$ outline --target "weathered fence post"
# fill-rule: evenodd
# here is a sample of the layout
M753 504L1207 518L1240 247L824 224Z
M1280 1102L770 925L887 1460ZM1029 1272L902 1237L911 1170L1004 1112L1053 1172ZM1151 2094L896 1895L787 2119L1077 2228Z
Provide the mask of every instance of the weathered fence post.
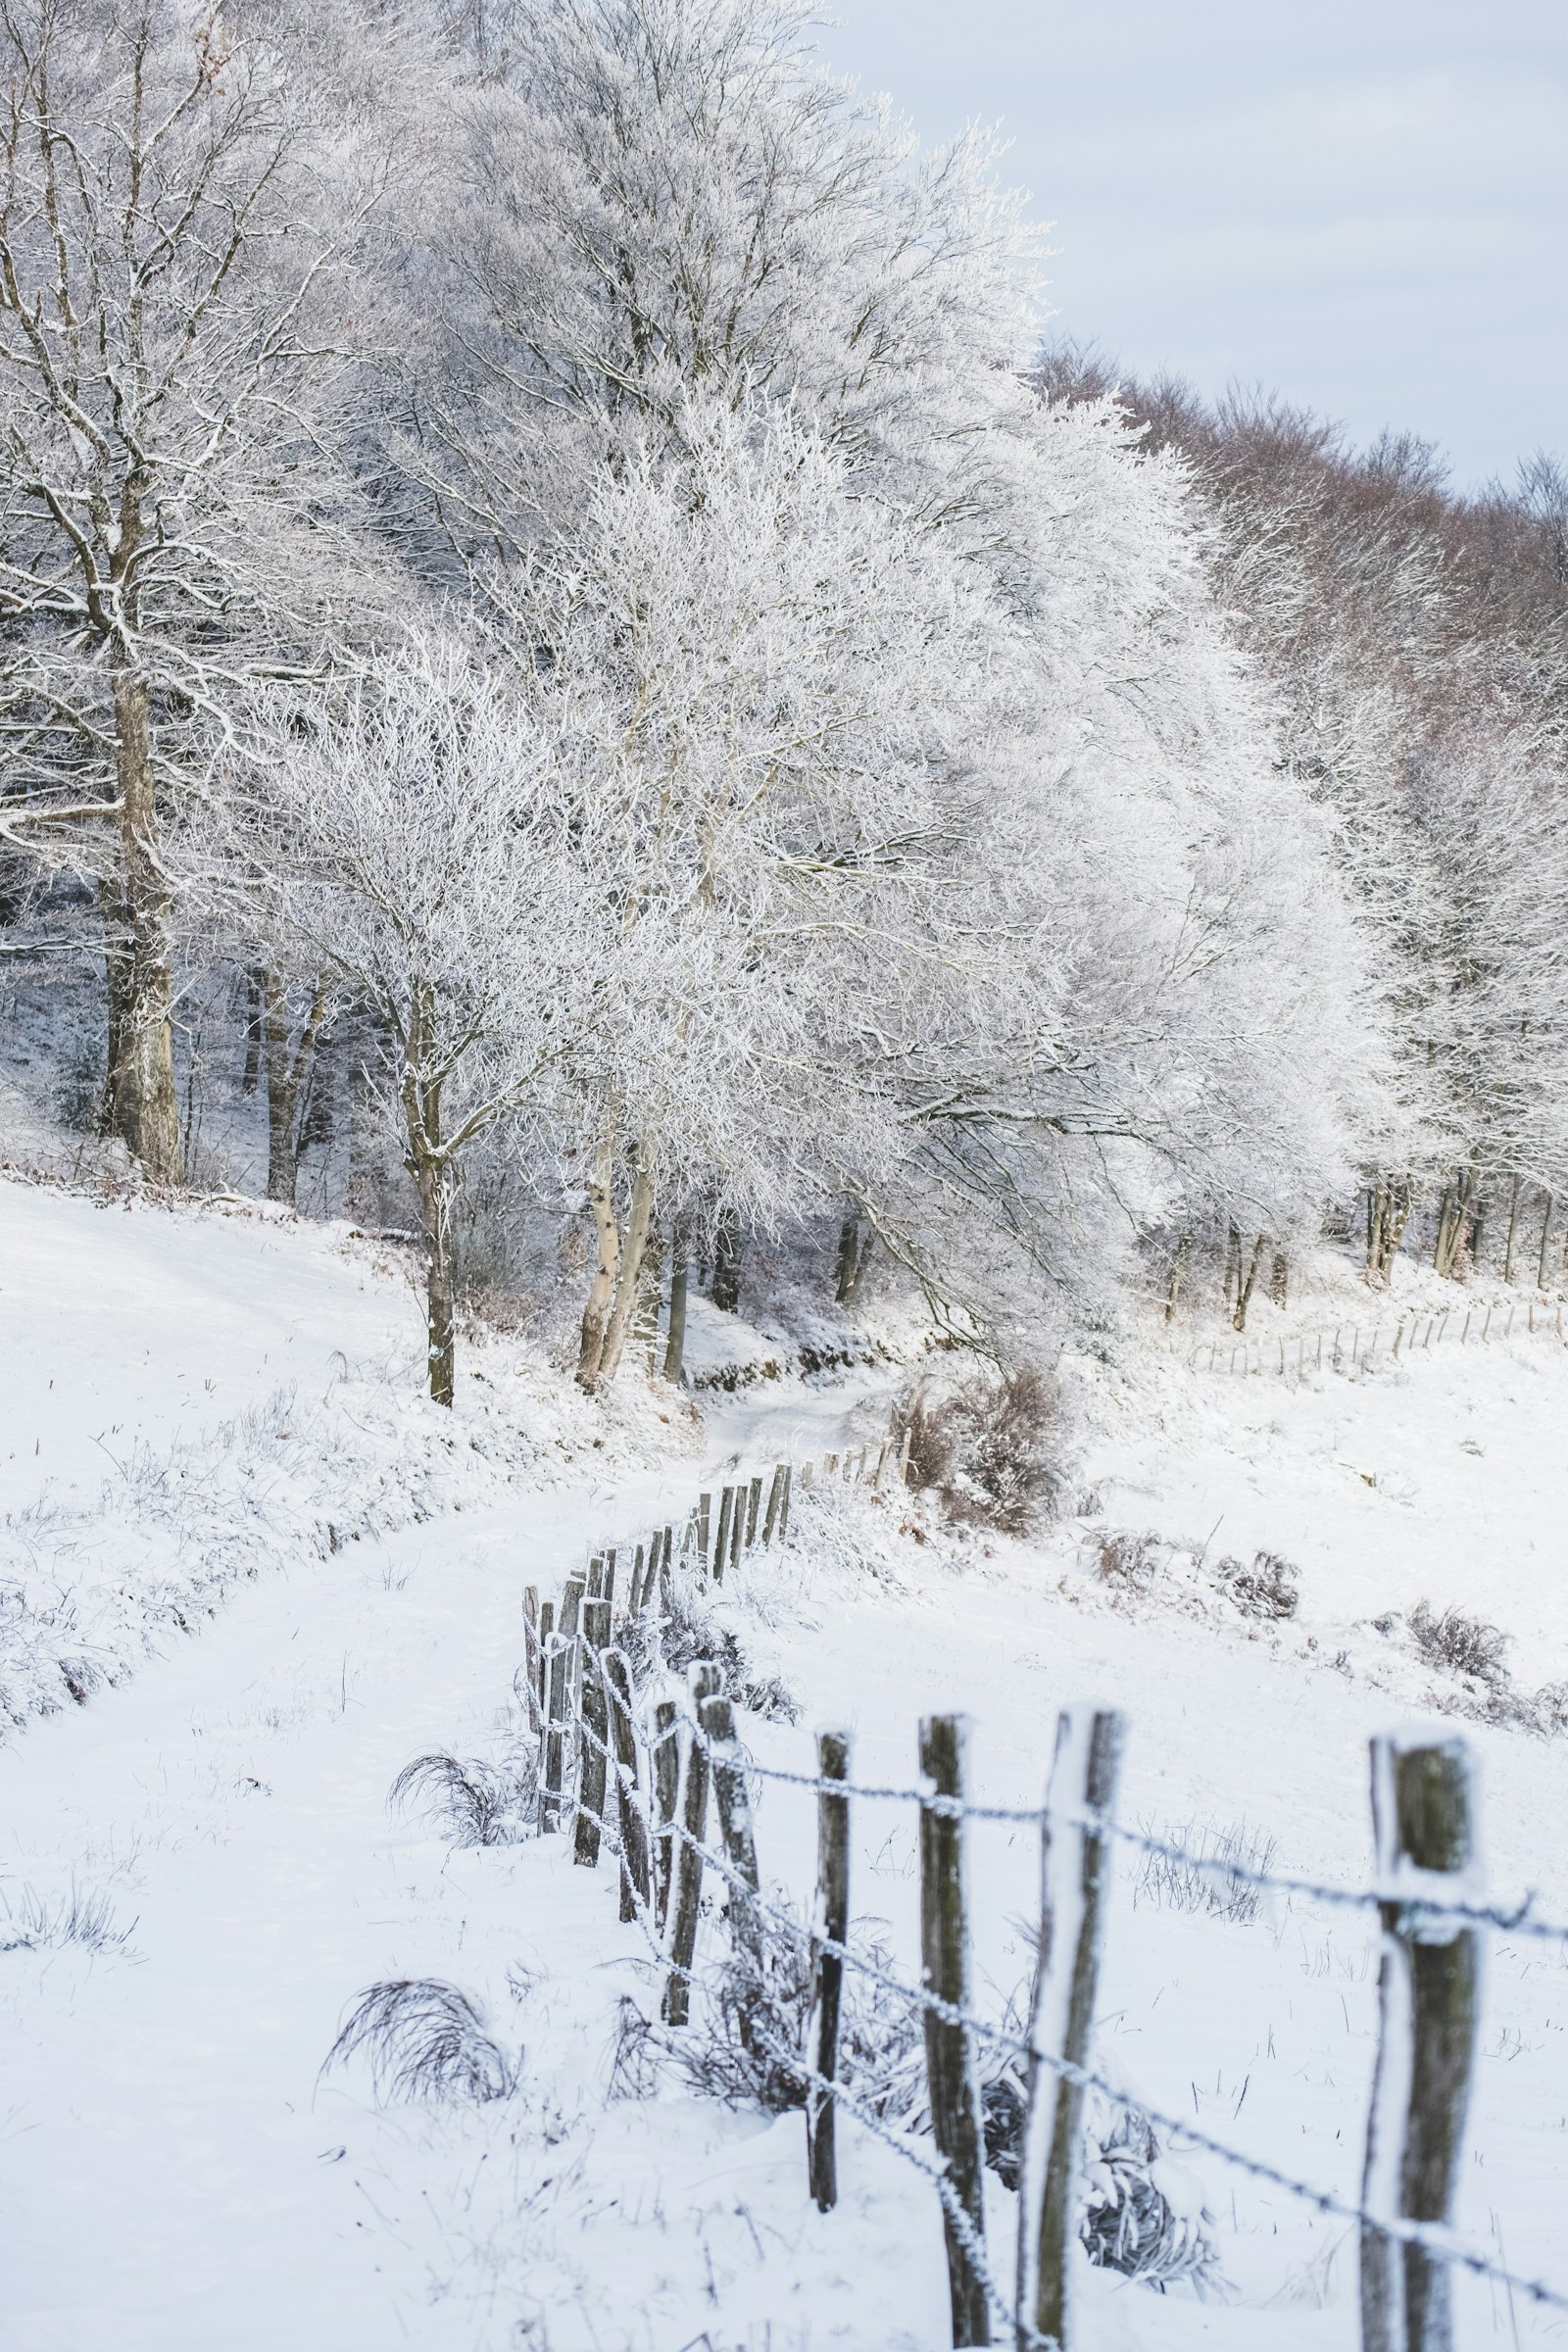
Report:
M1478 1930L1450 1917L1422 1913L1422 1896L1441 1904L1476 1894L1478 1857L1468 1748L1462 1739L1394 1734L1371 1742L1373 1819L1383 1934L1380 1978L1380 2039L1369 2117L1362 2204L1374 2219L1360 2228L1362 2352L1451 2352L1451 2271L1442 2257L1383 2233L1377 2221L1407 2220L1445 2227L1452 2218L1480 2020L1481 1955Z
M761 1919L757 1904L760 1883L750 1792L735 1734L731 1701L719 1693L704 1699L699 1709L699 1727L707 1741L725 1858L733 1875L725 1889L731 1944L744 1955L760 1987L763 1971ZM749 2006L740 2020L743 2044L756 2055L774 2057L757 2041ZM746 1891L733 1884L737 1878Z
M757 1540L759 1513L761 1504L762 1481L760 1476L750 1481L746 1519L745 1544L749 1550Z
M543 1721L542 1655L540 1638L540 1609L537 1588L531 1585L524 1589L522 1609L525 1656L523 1673L529 1732L536 1737L541 1732Z
M667 1919L673 1872L675 1838L672 1828L679 1796L680 1762L676 1703L666 1699L656 1703L651 1758L655 1804L656 1839L654 1859L655 1915L658 1932L662 1933Z
M769 1488L761 1538L764 1547L770 1545L777 1528L784 1477L784 1465L775 1465Z
M747 1491L744 1487L737 1486L734 1491L734 1498L731 1521L730 1538L729 1566L733 1569L738 1567L741 1556L742 1539L745 1523L745 1509Z
M541 1829L553 1831L560 1828L567 1727L579 1610L584 1589L583 1577L576 1573L566 1580L550 1663L545 1752L544 1789L541 1805Z
M665 2024L684 2025L690 2017L690 1979L694 1956L703 1872L702 1843L706 1831L710 1779L708 1755L699 1729L687 1742L682 1828L674 1869L673 1915L670 1944L670 1972L666 1982L662 2013ZM716 1669L707 1663L692 1669L691 1690L699 1728L703 1701L713 1694L717 1680Z
M704 1561L714 1583L722 1583L727 1560L731 1520L735 1503L735 1490L726 1485L721 1491L716 1535L710 1561Z
M843 1957L822 1948L823 1940L845 1945L849 1927L849 1800L824 1788L818 1792L817 1882L813 1943L813 1999L807 2044L808 2060L818 2081L808 2083L806 2108L809 2189L819 2210L826 2213L837 2203L835 2101L824 2085L836 2082L843 1975ZM817 1738L818 1778L825 1783L847 1782L851 1741L844 1731L822 1731Z
M793 1478L793 1467L787 1464L781 1466L783 1479L777 1531L778 1539L781 1544L787 1539L789 1522Z
M711 1496L710 1493L702 1493L699 1497L696 1525L698 1549L702 1568L705 1578L708 1572L710 1553L710 1535Z
M610 1560L595 1563L593 1584L583 1614L582 1666L579 1705L580 1726L577 1808L574 1829L574 1863L585 1866L597 1865L607 1788L609 1715L606 1691L600 1669L600 1656L610 1640L612 1604L606 1593L613 1575L612 1554Z
M620 1878L620 1919L630 1923L649 1910L652 1894L647 1825L638 1797L638 1755L629 1674L625 1659L619 1650L607 1650L601 1661L607 1688L613 1753L615 1761L616 1815L621 1863Z
M1084 2086L1051 2065L1054 2058L1083 2069L1089 2060L1110 1876L1109 1842L1094 1824L1114 1806L1125 1720L1115 1711L1073 1708L1060 1714L1043 1830L1041 1940L1030 2021L1029 2099L1020 2166L1017 2280L1018 2343L1028 2345L1031 2329L1072 2352L1071 2281L1078 2218Z
M988 2346L991 2340L986 2293L971 2251L981 2252L984 2242L984 2153L973 2048L966 2024L926 2008L923 2016L933 2137L945 2162L950 2193L963 2220L944 2201L944 2226L949 2271L954 2347ZM920 1832L922 1983L926 1991L954 2010L968 2008L970 1980L962 1818L921 1801ZM939 1798L962 1799L967 1719L935 1715L921 1721L919 1745L920 1765Z

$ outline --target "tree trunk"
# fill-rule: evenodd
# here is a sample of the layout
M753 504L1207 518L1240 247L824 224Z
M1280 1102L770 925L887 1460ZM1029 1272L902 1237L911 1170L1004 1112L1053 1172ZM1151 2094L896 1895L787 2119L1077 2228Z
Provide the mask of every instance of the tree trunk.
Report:
M1472 1220L1472 1210L1477 1185L1477 1171L1471 1164L1458 1171L1457 1180L1446 1190L1444 1214L1440 1226L1434 1256L1435 1270L1447 1277L1454 1274Z
M1547 1259L1554 1206L1554 1196L1548 1191L1545 1196L1538 1266L1538 1288L1544 1290L1547 1278Z
M1191 1233L1184 1233L1179 1240L1171 1261L1163 1320L1168 1324L1174 1320L1186 1271L1191 1246Z
M1234 1314L1241 1294L1242 1274L1242 1247L1240 1231L1233 1223L1229 1228L1224 1282L1224 1296L1227 1312Z
M649 1241L654 1203L654 1186L644 1155L640 1155L634 1176L631 1200L617 1277L614 1301L606 1330L598 1378L612 1382L617 1373L639 1293L642 1271Z
M159 845L147 689L126 662L115 668L113 686L124 923L122 1000L112 1082L115 1127L145 1170L157 1183L179 1184L183 1171L173 1062L171 901Z
M417 1189L426 1265L427 1361L429 1391L434 1402L451 1407L455 1394L455 1309L452 1253L453 1168L441 1139L441 1080L427 1074L426 1058L430 1046L428 1004L417 987L412 997L402 1081L409 1167Z
M1245 1331L1247 1313L1267 1245L1266 1237L1260 1234L1256 1240L1245 1280L1239 1289L1233 1322L1235 1330L1240 1334Z
M256 969L247 967L244 978L246 1007L245 1022L245 1055L241 1080L242 1092L248 1098L256 1093L260 1081L266 1011L265 979Z
M437 1403L451 1408L455 1397L455 1307L451 1246L452 1172L449 1162L438 1157L416 1169L426 1260L427 1360L430 1397Z
M863 1228L859 1215L853 1211L843 1221L836 1263L835 1296L838 1304L852 1305L858 1295L874 1242L874 1233L867 1227Z
M1505 1251L1504 1282L1511 1285L1513 1281L1514 1259L1522 1180L1520 1174L1516 1173L1512 1176Z
M711 1295L714 1305L727 1312L735 1313L739 1307L741 1275L741 1245L738 1224L731 1211L721 1211L715 1225Z
M98 1120L98 1134L105 1140L119 1133L118 1087L125 1034L129 980L126 942L127 925L122 895L107 880L98 886L103 933L106 998L106 1064Z
M678 1221L672 1232L668 1324L662 1370L664 1380L673 1385L682 1385L688 1288L688 1264L684 1232Z
M268 1199L293 1206L296 1200L300 1143L296 1114L302 1087L316 1052L325 1008L325 989L317 989L297 1042L293 1037L285 983L275 971L268 968L263 975L269 1135Z
M1408 1176L1380 1175L1369 1193L1367 1260L1366 1268L1369 1279L1381 1288L1392 1279L1393 1267L1400 1247L1414 1198L1413 1180Z
M1272 1302L1281 1309L1287 1308L1289 1300L1289 1259L1285 1252L1276 1250L1273 1255L1270 1278L1269 1293Z
M619 1232L613 1204L614 1118L607 1113L597 1149L594 1171L588 1186L588 1204L594 1217L598 1244L598 1260L582 1321L576 1381L590 1395L597 1385L619 1260Z

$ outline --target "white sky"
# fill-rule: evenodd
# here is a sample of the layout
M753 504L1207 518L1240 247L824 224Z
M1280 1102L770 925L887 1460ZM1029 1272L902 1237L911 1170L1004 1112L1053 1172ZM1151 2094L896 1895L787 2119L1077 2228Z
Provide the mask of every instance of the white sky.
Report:
M1343 419L1359 439L1392 422L1441 443L1460 482L1478 482L1542 445L1568 456L1568 0L831 0L840 22L818 36L827 63L891 95L929 139L949 135L970 118L1001 122L1013 142L1007 175L1033 191L1035 217L1053 222L1054 327L1099 345L1141 371L1168 365L1212 393L1231 379L1266 383Z

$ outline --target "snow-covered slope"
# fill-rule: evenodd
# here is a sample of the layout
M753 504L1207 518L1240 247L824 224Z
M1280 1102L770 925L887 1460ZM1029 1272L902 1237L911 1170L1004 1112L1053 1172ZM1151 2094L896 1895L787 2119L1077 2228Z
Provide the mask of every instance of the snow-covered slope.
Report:
M418 1399L416 1306L397 1271L346 1237L225 1215L122 1210L4 1187L10 1508L24 1513L52 1480L63 1516L28 1537L66 1608L81 1543L98 1591L114 1562L206 1545L243 1489L217 1430L268 1405L279 1358L309 1410L245 1525L248 1567L194 1640L159 1622L134 1673L13 1733L0 1761L0 2015L6 2075L0 2210L9 2262L0 2344L30 2352L246 2352L282 2341L330 2352L926 2352L945 2341L946 2292L933 2192L886 2145L847 2127L840 2210L823 2218L807 2198L802 2127L662 2089L647 2100L609 2095L617 2000L651 1998L636 1930L618 1926L612 1873L575 1869L560 1838L455 1851L424 1817L386 1807L397 1770L432 1747L482 1755L513 1729L522 1584L553 1590L585 1547L682 1506L718 1461L842 1445L854 1392L770 1382L729 1401L701 1441L667 1396L628 1396L607 1418L515 1347L473 1353L455 1424ZM1245 1822L1281 1867L1361 1884L1369 1868L1366 1737L1414 1703L1471 1706L1463 1688L1369 1622L1421 1596L1462 1602L1513 1635L1521 1687L1568 1674L1559 1602L1568 1351L1544 1345L1296 1388L1134 1367L1091 1462L1100 1507L1034 1547L952 1543L921 1513L855 1499L810 1515L786 1561L749 1570L731 1618L759 1664L795 1691L806 1721L746 1726L761 1761L805 1767L813 1716L853 1725L858 1779L910 1786L921 1710L966 1708L981 1794L1034 1802L1063 1700L1113 1697L1131 1720L1123 1818L1191 1834ZM1102 1990L1101 2049L1149 2101L1344 2195L1356 2191L1375 2020L1375 1941L1367 1921L1296 1899L1240 1922L1175 1911L1122 1871ZM1229 2299L1202 2304L1087 2278L1085 2352L1348 2352L1356 2339L1354 2243L1279 2193L1190 2155L1185 2166L1212 2215ZM1463 2231L1526 2272L1555 2265L1568 2060L1560 1954L1503 1941L1493 1951ZM321 2068L347 2002L370 1982L427 1974L468 1988L519 2073L514 2092L482 2108L377 2107L363 2071ZM1568 1742L1478 1723L1494 1886L1568 1917ZM1001 1825L976 1835L973 1901L982 2001L997 2015L1024 1975L1039 1858L1032 1835ZM1299 1615L1262 1625L1167 1546L1143 1584L1102 1575L1103 1543L1119 1531L1205 1543L1211 1554L1274 1548L1301 1569ZM917 1892L911 1807L864 1803L854 1821L853 1896L912 1971ZM763 1877L802 1898L812 1879L811 1799L774 1786L758 1810ZM170 1502L167 1482L96 1485L94 1438L208 1468ZM1555 2321L1465 2285L1463 2341L1547 2341ZM318 1536L344 1485L365 1504L335 1550ZM1013 2200L991 2180L993 2233L1004 2272Z

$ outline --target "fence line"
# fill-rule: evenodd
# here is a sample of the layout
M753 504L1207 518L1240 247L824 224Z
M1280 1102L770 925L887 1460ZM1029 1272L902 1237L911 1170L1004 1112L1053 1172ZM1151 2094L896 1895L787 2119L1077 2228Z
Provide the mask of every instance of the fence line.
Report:
M1508 1302L1505 1316L1497 1313L1498 1301L1466 1308L1461 1325L1450 1335L1447 1328L1459 1311L1452 1307L1436 1314L1414 1309L1374 1326L1341 1325L1307 1334L1265 1340L1217 1341L1192 1349L1188 1359L1191 1368L1244 1376L1266 1373L1303 1377L1308 1369L1365 1369L1380 1359L1389 1363L1446 1341L1464 1347L1474 1337L1478 1344L1511 1337L1519 1302ZM1522 1334L1565 1339L1562 1301L1543 1302L1528 1298ZM1382 1347L1388 1333L1392 1333L1392 1345ZM1493 1332L1494 1314L1501 1328Z
M569 1576L559 1606L524 1595L525 1665L518 1675L540 1749L540 1828L571 1834L578 1862L617 1861L623 1919L636 1925L662 1979L665 2028L683 2033L705 1974L695 1950L702 1878L710 1870L725 1885L731 1951L761 1974L767 1935L810 1941L816 2062L777 2041L762 2011L743 2026L808 2097L808 2173L824 2212L836 2202L836 2175L825 2185L817 2155L821 2119L841 2107L937 2188L946 2233L956 2343L988 2344L992 2319L1029 2352L1073 2352L1068 2249L1047 2228L1052 2212L1075 2212L1080 2128L1053 2139L1040 2119L1058 2094L1092 2092L1179 2141L1360 2230L1364 2343L1423 2352L1446 2346L1446 2279L1457 2269L1565 2312L1568 2293L1459 2242L1448 2226L1480 2019L1477 1992L1467 2031L1438 2049L1398 1971L1468 1968L1479 1929L1568 1944L1568 1928L1532 1917L1533 1891L1512 1909L1441 1892L1445 1877L1463 1886L1471 1838L1468 1753L1461 1740L1373 1743L1382 1770L1446 1775L1464 1829L1452 1857L1413 1854L1399 1845L1400 1823L1427 1820L1421 1804L1375 1807L1380 1885L1367 1888L1329 1884L1193 1851L1115 1821L1106 1802L1047 1800L1038 1806L982 1804L922 1780L907 1787L868 1784L838 1777L760 1764L740 1745L714 1668L694 1666L683 1700L654 1698L676 1556L708 1587L721 1586L750 1550L788 1541L792 1498L830 1479L880 1486L906 1478L908 1441L899 1456L890 1445L806 1464L776 1463L763 1509L764 1473L722 1490L715 1532L711 1494L641 1544L606 1548ZM922 1911L945 1890L959 1986L967 1984L961 1842L972 1820L1033 1828L1049 1862L1040 1928L1042 1953L1064 1944L1060 1868L1051 1896L1051 1840L1109 1838L1218 1880L1381 1915L1380 2045L1361 2199L1322 2189L1116 2087L1080 2053L1047 2045L1038 1979L1027 2035L996 2024L934 1986L929 1945L924 1982L914 1985L867 1956L845 1934L827 1932L821 1885L812 1928L761 1894L749 1789L754 1781L791 1785L847 1814L853 1801L914 1803L924 1823L946 1825L943 1889L936 1887L938 1838L921 1836ZM986 2257L983 2203L965 2195L948 2155L932 2155L837 2078L836 2032L819 2038L824 1965L861 1977L925 2022L932 2129L956 2080L937 2060L944 2033L962 2055L958 2078L973 2082L972 2051L983 2044L1027 2071L1028 2096L1020 2157L1018 2286L1008 2295ZM651 1620L655 1667L636 1697L618 1630ZM1447 2177L1433 2189L1430 2151L1434 2123L1448 2151ZM1425 2130L1426 2172L1412 2192L1408 2149ZM614 1604L621 1551L633 1553L624 1610ZM707 1834L708 1790L717 1792L721 1839ZM1046 2151L1031 2176L1029 2149Z

